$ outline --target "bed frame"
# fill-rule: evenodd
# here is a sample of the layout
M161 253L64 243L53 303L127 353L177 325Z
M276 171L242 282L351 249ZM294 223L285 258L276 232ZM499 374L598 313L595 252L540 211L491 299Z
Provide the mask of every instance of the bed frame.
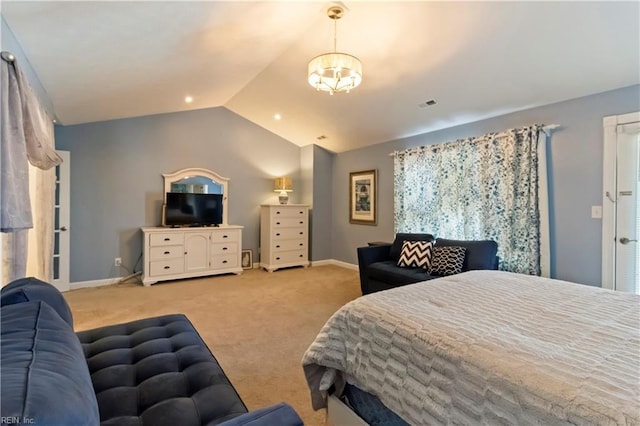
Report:
M334 395L330 395L328 398L327 417L326 425L331 426L367 426L369 425L338 398Z

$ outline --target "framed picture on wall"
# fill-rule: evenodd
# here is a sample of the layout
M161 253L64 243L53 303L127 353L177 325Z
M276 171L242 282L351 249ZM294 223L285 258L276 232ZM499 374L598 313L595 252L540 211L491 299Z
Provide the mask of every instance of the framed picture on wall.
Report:
M372 170L350 173L349 182L350 188L349 192L350 196L350 205L349 222L354 224L377 225L377 170Z

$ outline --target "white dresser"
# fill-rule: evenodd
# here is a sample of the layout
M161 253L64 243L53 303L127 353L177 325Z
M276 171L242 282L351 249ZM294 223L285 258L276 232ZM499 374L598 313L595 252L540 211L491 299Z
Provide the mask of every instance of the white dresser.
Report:
M142 228L143 236L143 285L148 286L159 281L229 273L241 274L243 270L241 264L242 226L229 225L218 227L175 228L159 227L148 227Z
M287 205L261 205L260 252L260 266L270 272L279 268L295 266L308 266L309 205L302 205L291 204Z

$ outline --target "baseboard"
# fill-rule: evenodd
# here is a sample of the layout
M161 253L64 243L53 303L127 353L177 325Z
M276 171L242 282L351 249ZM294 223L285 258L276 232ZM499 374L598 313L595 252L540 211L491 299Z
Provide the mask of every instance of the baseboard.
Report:
M342 267L348 269L354 270L358 271L358 265L352 264L345 262L333 259L328 259L326 260L312 261L310 266L317 266L330 265Z
M73 290L83 288L97 287L115 284L120 282L124 277L117 277L115 278L111 278L98 280L94 280L75 282L69 283L69 290ZM317 266L330 265L337 266L352 270L358 270L358 266L353 264L333 259L328 259L326 260L312 261L310 266ZM260 263L253 263L253 268L256 269L260 267Z
M83 281L77 282L73 282L69 284L69 290L73 290L82 288L97 287L115 284L119 282L125 277L115 277L117 278L112 278L97 280Z

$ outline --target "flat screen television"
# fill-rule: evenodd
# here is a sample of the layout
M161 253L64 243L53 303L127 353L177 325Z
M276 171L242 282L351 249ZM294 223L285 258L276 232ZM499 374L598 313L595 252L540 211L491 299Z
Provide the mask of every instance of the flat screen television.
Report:
M164 219L164 226L216 226L222 224L223 212L223 194L180 193L168 192L166 195L166 201Z

